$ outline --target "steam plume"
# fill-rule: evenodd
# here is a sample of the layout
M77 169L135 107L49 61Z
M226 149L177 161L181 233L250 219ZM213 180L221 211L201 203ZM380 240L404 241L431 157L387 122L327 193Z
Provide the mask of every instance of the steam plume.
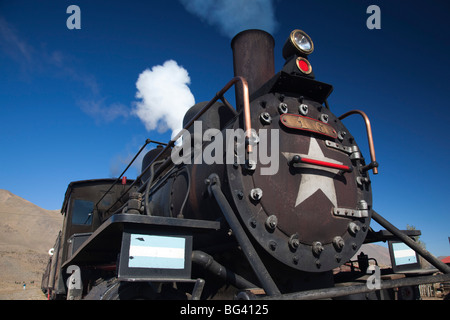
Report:
M277 25L274 15L274 9L273 0L218 0L214 1L208 0L179 0L189 12L196 15L205 20L211 25L218 26L221 32L225 35L231 38L241 31L248 29L260 29L273 34Z
M147 69L140 74L136 84L137 89L136 98L142 99L136 103L136 108L133 112L141 119L148 131L157 129L161 134L171 128L172 132L172 139L182 128L182 123L185 112L195 103L195 99L188 86L190 83L190 78L187 71L173 60L168 60L162 65L153 66L151 70Z

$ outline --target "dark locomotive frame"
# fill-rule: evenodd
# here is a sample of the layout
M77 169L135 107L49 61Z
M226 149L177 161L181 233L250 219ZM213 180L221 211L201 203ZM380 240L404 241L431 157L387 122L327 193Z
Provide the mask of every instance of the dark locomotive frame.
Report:
M232 41L235 77L210 101L195 105L185 114L184 129L190 132L195 121L202 121L204 129L215 128L219 130L244 128L247 135L245 147L247 157L257 143L252 138L250 129L276 128L282 132L281 147L294 146L304 150L278 156L285 164L282 172L270 178L260 176L254 171L258 163L242 162L219 165L174 164L170 156L181 133L167 144L160 143L144 157L141 174L134 180L124 179L124 173L152 140L146 142L119 178L71 182L67 189L61 212L66 216L42 281L42 290L52 299L322 299L330 298L367 299L418 298L415 294L406 295L395 288L413 288L419 284L450 281L450 268L418 245L413 239L420 231L400 231L373 209L369 172L378 173L370 121L364 112L355 109L337 118L331 111L327 102L333 86L315 80L308 58L314 47L311 39L302 30L294 30L282 50L287 64L275 75L273 60L273 38L261 30L247 30L237 35ZM368 256L359 256L359 269L334 275L332 270L346 263L362 244L389 240L401 241L431 263L437 269L393 276L392 269L382 270L383 279L376 290L366 285ZM366 126L371 160L367 165L355 141L341 121L352 114L361 114ZM294 187L279 192L285 182L288 187L310 177L331 180L334 198L315 185L314 201L306 201ZM236 86L236 110L223 96L232 86ZM376 232L369 227L371 218L386 229ZM322 155L326 162L307 158L312 153ZM286 125L281 120L287 117L295 123ZM307 124L295 124L297 118ZM298 35L304 42L296 43ZM158 245L147 242L154 239ZM436 276L428 274L440 271Z

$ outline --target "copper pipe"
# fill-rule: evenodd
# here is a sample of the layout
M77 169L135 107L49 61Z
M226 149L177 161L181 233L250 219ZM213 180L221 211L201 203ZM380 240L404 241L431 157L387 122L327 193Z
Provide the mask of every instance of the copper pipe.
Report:
M241 79L242 89L244 108L244 116L245 132L249 140L251 137L251 132L252 128L251 123L251 116L250 111L249 94L248 85L245 79L241 77L236 77ZM249 142L247 146L247 152L250 153L252 152L252 146Z
M372 163L376 163L375 149L374 146L372 131L370 121L368 117L363 111L357 110L352 110L340 116L338 119L341 120L353 114L358 114L362 116L364 120L366 125L366 129L368 140L370 154ZM372 168L374 174L378 174L378 170L377 166Z

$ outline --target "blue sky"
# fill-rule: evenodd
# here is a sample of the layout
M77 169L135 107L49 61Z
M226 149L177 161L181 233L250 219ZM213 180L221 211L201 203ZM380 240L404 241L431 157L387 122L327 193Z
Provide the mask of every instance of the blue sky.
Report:
M233 77L230 35L235 29L224 29L210 19L202 18L186 9L182 1L89 1L85 0L57 1L0 0L0 144L2 152L0 159L0 186L46 209L59 209L69 181L117 176L147 138L167 142L171 132L148 131L142 121L132 112L138 103L136 83L142 71L173 59L189 73L190 81L189 88L197 102L208 100ZM450 90L448 54L450 47L450 4L445 0L421 1L375 1L356 0L326 1L274 0L265 2L273 4L272 24L267 25L268 18L250 20L252 27L270 28L276 42L275 51L276 71L283 66L281 49L290 31L297 28L305 30L315 42L315 52L309 57L317 79L332 84L335 88L329 100L332 111L339 116L352 108L364 110L371 119L380 174L372 177L374 209L402 230L408 224L422 230L422 240L434 255L450 255L450 220L448 194L450 148L448 125L449 109L448 94ZM344 121L369 159L365 131L359 117ZM367 7L373 3L381 8L381 30L370 30L366 27ZM66 8L73 3L81 8L81 30L68 30ZM249 15L243 4L236 17L238 21L245 20L238 15Z

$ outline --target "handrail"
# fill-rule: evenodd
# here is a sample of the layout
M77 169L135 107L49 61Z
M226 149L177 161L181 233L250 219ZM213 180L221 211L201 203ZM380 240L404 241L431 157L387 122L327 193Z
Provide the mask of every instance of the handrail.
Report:
M137 153L128 165L116 180L97 202L95 205L95 206L98 210L98 206L100 203L104 198L120 180L125 173L134 162L139 155L149 143L156 143L161 145L165 145L167 144L163 143L149 139L146 139L145 143L144 144Z
M372 169L374 174L378 174L378 164L376 161L375 151L372 132L370 121L368 117L363 111L357 110L352 110L338 117L339 120L343 120L345 118L353 114L358 114L362 116L364 120L366 125L366 129L368 140L369 148L371 159L371 164L368 165L369 169Z

